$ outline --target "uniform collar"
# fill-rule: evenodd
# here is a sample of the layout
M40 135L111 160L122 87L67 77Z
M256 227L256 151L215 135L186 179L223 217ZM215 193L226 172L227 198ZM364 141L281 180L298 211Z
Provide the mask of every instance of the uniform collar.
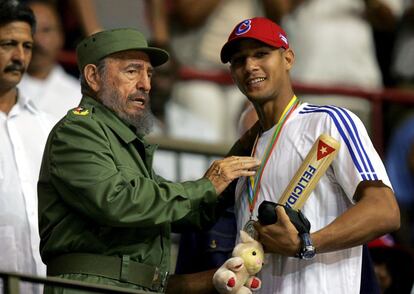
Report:
M113 131L117 133L122 140L126 143L129 143L138 138L143 143L143 139L136 135L132 126L126 123L118 117L115 113L99 102L95 99L88 96L83 96L80 105L87 108L91 106L93 110L92 111L94 116L98 116L100 120L110 127Z

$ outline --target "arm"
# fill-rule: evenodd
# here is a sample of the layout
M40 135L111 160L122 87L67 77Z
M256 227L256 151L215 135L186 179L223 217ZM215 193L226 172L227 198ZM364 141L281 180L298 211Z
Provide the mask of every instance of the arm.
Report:
M73 0L73 3L79 18L82 25L83 30L86 36L88 36L94 33L101 31L102 29L101 25L97 17L93 0Z
M390 8L384 3L380 0L363 0L365 3L365 12L367 19L374 29L382 31L392 31L396 26L397 20L394 14Z
M194 28L203 25L206 20L222 1L218 0L202 0L204 1L196 0L176 0L174 3L174 14L178 20L181 24L188 28Z
M384 234L398 229L400 225L400 217L398 205L394 195L391 189L385 186L380 182L362 182L358 187L356 194L357 203L327 226L321 230L311 234L317 252L328 252L347 248L363 244Z
M391 189L385 186L380 182L370 182L366 181L360 183L355 196L357 203L337 218L330 224L318 231L311 234L312 239L317 253L330 252L357 246L365 243L384 234L398 229L400 225L400 218L398 205ZM260 239L267 251L289 256L293 256L300 251L300 239L297 231L290 221L283 208L276 207L279 221L275 224L266 226L254 225L260 234Z
M125 150L119 143L108 137L108 130L104 130L97 122L92 119L86 117L77 120L68 122L59 128L52 140L50 153L51 161L50 165L51 175L55 187L59 188L59 193L66 203L84 215L91 217L106 225L119 226L146 226L175 221L190 213L203 212L204 207L214 207L217 203L217 196L235 178L243 174L253 174L248 169L256 165L251 159L236 157L214 162L206 177L197 181L178 183L163 182L159 183L149 175L146 167L135 148L131 145Z
M307 0L261 0L263 7L264 12L265 10L265 16L277 23L281 23L282 17L292 12L301 4Z
M149 17L152 29L153 34L152 41L158 46L164 46L168 44L169 40L169 34L167 22L167 9L166 5L165 0L149 0L147 6L148 4Z
M169 294L183 293L192 294L210 294L217 293L212 283L212 278L217 269L206 271L192 274L172 275L169 280L166 293Z

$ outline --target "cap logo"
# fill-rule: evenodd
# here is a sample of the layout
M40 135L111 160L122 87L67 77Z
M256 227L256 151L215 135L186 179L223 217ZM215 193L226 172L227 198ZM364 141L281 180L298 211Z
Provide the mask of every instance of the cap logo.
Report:
M236 30L235 34L237 35L241 35L247 32L251 29L251 21L249 18L248 20L244 20L244 21L240 23Z
M288 45L288 41L286 37L281 33L279 33L279 38L287 45Z

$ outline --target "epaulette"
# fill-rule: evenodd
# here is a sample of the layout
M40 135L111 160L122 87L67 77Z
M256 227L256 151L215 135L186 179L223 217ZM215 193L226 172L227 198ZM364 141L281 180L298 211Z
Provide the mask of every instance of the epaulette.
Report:
M69 109L68 116L71 117L90 117L92 113L92 107L87 107L79 106L70 110Z

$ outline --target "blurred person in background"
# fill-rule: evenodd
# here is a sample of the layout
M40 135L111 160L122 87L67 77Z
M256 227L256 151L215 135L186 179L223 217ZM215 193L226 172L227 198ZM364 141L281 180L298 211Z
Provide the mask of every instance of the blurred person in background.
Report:
M396 197L400 207L402 225L399 231L396 232L395 235L397 242L405 246L414 247L414 114L412 116L403 121L395 130L391 136L387 150L387 154L385 162L390 179L392 182Z
M87 36L105 29L123 28L127 27L139 29L148 40L152 40L152 42L158 46L163 47L168 43L168 32L166 20L166 8L164 0L124 0L116 3L114 6L114 0L71 0L79 18L84 34Z
M170 54L170 59L164 64L158 67L152 78L151 97L151 108L156 118L153 135L166 137L184 140L188 140L190 145L192 141L209 142L215 137L208 123L175 101L171 99L171 92L178 78L178 69L177 62L172 54ZM155 154L154 161L154 169L164 177L173 180L193 180L202 176L206 168L210 163L205 156L183 153L176 155L170 151L160 150ZM178 175L175 167L177 163L176 160L180 162L181 167ZM154 42L153 46L157 46Z
M36 22L32 10L16 1L1 0L0 5L0 147L0 271L13 272L38 276L44 276L46 272L45 267L40 258L36 185L39 173L42 153L49 131L53 127L51 118L36 107L35 103L18 89L18 85L31 59ZM20 289L21 293L30 294L40 294L42 287L37 284L22 283ZM0 292L2 287L0 280Z
M403 15L398 24L396 31L394 35L395 41L391 58L390 76L395 87L405 92L414 93L414 0L403 0L404 6ZM406 120L414 115L414 108L401 103L395 103L391 101L385 105L384 110L385 127L384 130L386 140L390 140L394 131Z
M75 107L79 104L81 96L80 87L76 78L66 72L58 62L58 57L64 42L64 36L61 25L60 20L53 2L45 0L31 0L26 3L34 12L37 22L37 29L34 38L34 42L32 58L27 71L19 85L22 93L32 98L33 103L40 109L54 116L56 121L63 117L70 109Z
M396 86L414 91L414 0L404 0L404 12L398 26L396 41L395 43L391 73L396 82Z
M203 1L195 0L177 0L172 2L170 12L170 39L171 45L180 65L191 75L189 79L179 81L174 88L173 99L210 124L210 128L215 131L215 142L232 141L236 138L236 126L244 101L243 97L231 80L226 66L221 63L218 56L221 47L227 38L226 32L231 30L234 23L243 18L265 15L278 22L283 14L290 9L291 4L286 1L280 1L262 0L258 1L244 0L207 0Z
M414 257L412 248L402 246L394 241L393 237L389 233L368 243L370 253L374 264L375 273L377 277L382 294L392 294L396 293L401 294L408 294L413 293L414 271Z
M295 10L286 15L281 23L286 30L291 46L297 54L296 64L292 71L292 81L301 83L320 86L332 86L347 87L364 90L380 90L382 86L382 77L378 62L376 58L373 32L373 28L380 30L390 30L395 27L402 10L402 0L309 0L297 1L289 0L298 3ZM330 95L326 97L317 97L309 95L303 95L302 100L317 104L325 104L329 97L329 103L349 109L359 116L369 131L371 127L371 106L369 101L355 97Z

